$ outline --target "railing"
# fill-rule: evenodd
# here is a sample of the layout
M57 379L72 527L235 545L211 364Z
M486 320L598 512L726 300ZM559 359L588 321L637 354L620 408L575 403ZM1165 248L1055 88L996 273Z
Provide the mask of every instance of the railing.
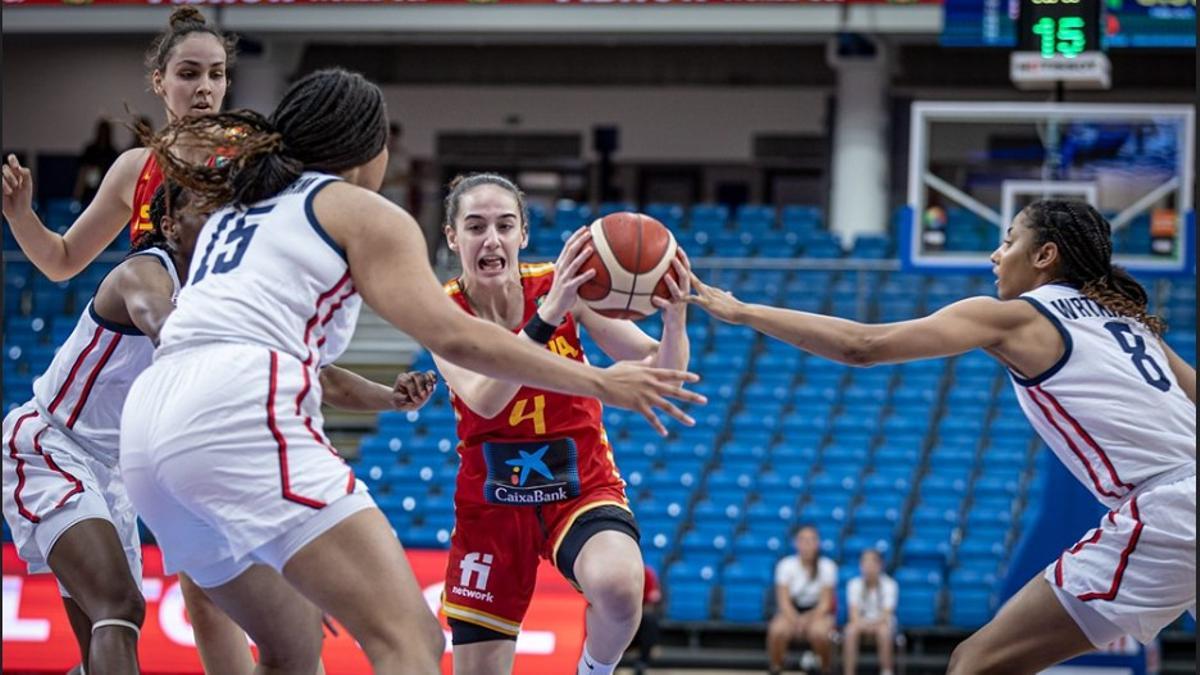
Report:
M701 257L691 259L692 267L698 271L731 270L833 271L855 273L857 281L857 301L856 314L859 321L868 319L867 308L871 292L869 272L895 272L902 269L901 261L897 259L866 259L854 258L820 259L815 258ZM1163 306L1169 297L1172 282L1164 278L1148 283L1155 306ZM456 259L452 258L444 265L439 265L436 271L438 278L444 280L455 276L459 270ZM104 251L97 258L97 262L114 263L121 261L127 254L117 251ZM4 263L27 261L27 257L20 251L7 250L2 252ZM413 342L402 342L398 347L402 356L410 356L417 348ZM553 262L554 258L542 256L528 256L526 262ZM378 363L380 359L376 356L366 359L373 363ZM371 326L375 326L379 321L370 320ZM356 347L353 342L350 347L352 354ZM368 351L378 352L377 345ZM371 311L365 307L364 312Z

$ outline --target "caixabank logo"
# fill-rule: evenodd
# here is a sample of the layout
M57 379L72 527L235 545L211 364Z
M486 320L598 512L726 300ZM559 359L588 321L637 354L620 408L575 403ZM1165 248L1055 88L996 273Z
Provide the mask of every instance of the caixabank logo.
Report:
M488 477L485 483L485 497L489 502L511 505L538 505L560 502L577 497L580 493L575 440L567 438L548 441L537 441L525 443L484 443L484 454L488 469Z

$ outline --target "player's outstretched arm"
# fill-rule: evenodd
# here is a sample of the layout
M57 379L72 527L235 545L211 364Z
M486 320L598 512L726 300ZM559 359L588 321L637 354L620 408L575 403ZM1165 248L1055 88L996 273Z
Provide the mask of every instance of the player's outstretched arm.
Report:
M417 224L406 212L378 195L340 181L320 191L313 202L317 221L346 252L355 285L365 300L382 317L449 362L489 376L559 392L598 398L608 404L640 412L661 434L666 432L654 411L662 411L688 425L695 422L667 399L704 402L704 397L683 389L681 384L699 379L691 373L619 364L603 371L553 354L548 350L518 338L498 325L467 315L445 295L425 257L426 244Z
M1173 350L1163 339L1161 345L1167 356L1169 366L1179 384L1189 399L1196 404L1196 371Z
M123 153L105 175L94 199L63 236L48 229L32 209L33 182L30 171L20 165L15 156L9 154L3 166L3 213L19 246L33 264L46 276L54 281L66 280L76 275L98 256L127 225L131 217L131 200L138 175L149 151L139 148Z
M417 410L426 404L435 389L437 378L433 371L417 372L406 372L399 374L393 387L386 386L334 365L330 365L320 369L319 378L322 389L322 401L336 408L349 411L376 412L391 410Z
M486 419L491 419L502 412L513 399L521 387L520 383L491 377L459 366L435 353L433 357L436 366L448 385L459 399L472 411ZM517 339L535 343L521 330L517 335Z
M1006 302L983 296L962 300L920 319L886 324L866 324L839 318L761 305L743 303L727 292L708 286L693 275L692 284L697 292L688 299L724 322L746 325L816 355L850 365L863 366L949 356L977 348L998 349L1019 329L1038 319L1038 312L1025 302Z
M93 301L93 309L103 319L122 325L133 325L157 346L161 329L175 306L173 301L174 285L171 274L155 256L138 256L127 260L117 267L101 284Z

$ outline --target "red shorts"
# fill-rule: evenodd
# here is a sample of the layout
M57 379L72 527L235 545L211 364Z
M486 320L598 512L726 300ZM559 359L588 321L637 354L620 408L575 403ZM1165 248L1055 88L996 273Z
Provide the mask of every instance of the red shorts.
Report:
M556 562L559 548L575 521L586 512L608 504L629 511L623 485L617 484L595 488L575 499L561 503L538 506L500 506L488 504L455 504L456 526L451 538L443 599L443 610L448 618L473 624L510 636L517 635L532 597L540 557Z

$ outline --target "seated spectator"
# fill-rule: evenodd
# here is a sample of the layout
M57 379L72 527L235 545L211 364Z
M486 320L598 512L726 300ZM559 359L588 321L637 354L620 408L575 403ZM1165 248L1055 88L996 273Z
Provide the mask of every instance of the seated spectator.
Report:
M782 672L788 648L793 641L806 641L816 653L823 671L828 672L832 666L832 633L834 629L835 595L838 574L836 562L820 556L820 538L815 526L805 524L796 533L794 539L797 554L782 559L776 566L775 581L776 612L768 627L767 638L770 672L774 674Z
M898 583L882 572L883 562L880 553L874 549L867 549L862 552L859 565L860 575L851 579L847 587L847 596L849 619L843 631L843 670L845 675L854 675L856 667L861 637L875 643L879 656L881 675L891 675L893 671L893 655L895 624L894 616L898 595Z
M94 135L79 157L78 171L72 197L84 208L93 200L105 175L120 154L113 143L112 124L107 120L102 118L96 122Z

